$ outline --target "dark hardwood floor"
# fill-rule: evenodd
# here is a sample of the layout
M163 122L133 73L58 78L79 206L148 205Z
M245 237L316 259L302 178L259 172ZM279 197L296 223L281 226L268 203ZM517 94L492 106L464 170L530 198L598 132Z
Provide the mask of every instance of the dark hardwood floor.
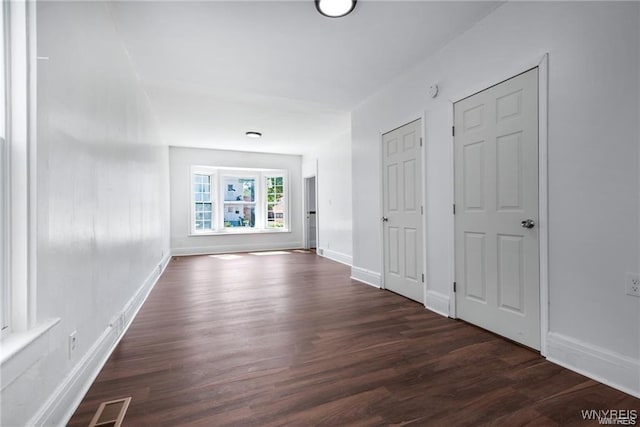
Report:
M402 297L349 279L349 268L309 253L290 253L281 255L238 254L227 257L198 256L174 258L133 323L71 419L69 426L86 426L102 401L132 396L124 426L276 426L281 425L372 426L386 425L477 426L546 426L599 425L582 420L581 409L640 409L640 400L548 362L538 354L471 325L439 316Z

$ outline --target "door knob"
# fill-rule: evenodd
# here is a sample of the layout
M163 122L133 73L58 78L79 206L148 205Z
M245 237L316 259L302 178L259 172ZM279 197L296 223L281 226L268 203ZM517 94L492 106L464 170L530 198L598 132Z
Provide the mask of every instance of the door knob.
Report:
M388 220L388 218L386 217L382 217L382 221L385 222L389 221Z
M534 220L530 219L526 219L526 220L521 221L521 226L524 228L530 229L534 227L535 225L535 224Z

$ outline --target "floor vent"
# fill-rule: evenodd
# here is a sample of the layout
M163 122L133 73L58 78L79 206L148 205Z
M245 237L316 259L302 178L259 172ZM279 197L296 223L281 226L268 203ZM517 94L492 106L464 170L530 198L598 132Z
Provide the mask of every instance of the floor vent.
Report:
M89 426L90 427L120 427L124 418L130 402L132 398L130 397L124 398L101 403Z

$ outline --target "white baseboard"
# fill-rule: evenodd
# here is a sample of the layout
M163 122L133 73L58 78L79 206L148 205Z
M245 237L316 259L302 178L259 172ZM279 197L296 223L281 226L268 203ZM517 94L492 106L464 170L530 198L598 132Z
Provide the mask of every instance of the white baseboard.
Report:
M55 390L46 402L27 424L31 426L52 425L66 425L81 402L84 396L105 364L145 301L172 257L168 253L150 274L136 293L120 311L124 313L125 325L120 325L114 322L106 328L90 349L84 355ZM121 317L117 315L115 319Z
M380 273L358 267L352 265L351 272L351 279L370 285L377 288L381 288L381 277Z
M580 341L561 334L550 332L547 336L547 360L631 395L640 398L640 360L621 355L604 348Z
M232 245L207 246L197 247L172 248L171 252L173 256L205 255L214 254L234 253L259 251L282 250L297 249L302 248L303 244L301 241L289 241L291 242L273 243L248 243Z
M324 249L322 256L330 259L337 262L350 266L352 266L352 256L339 252L328 249Z
M432 290L427 290L426 293L425 308L426 308L445 317L449 317L449 296L440 293Z

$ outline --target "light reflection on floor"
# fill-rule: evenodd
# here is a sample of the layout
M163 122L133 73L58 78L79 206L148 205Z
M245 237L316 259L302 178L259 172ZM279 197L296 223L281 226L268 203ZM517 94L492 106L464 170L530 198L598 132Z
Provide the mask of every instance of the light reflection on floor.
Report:
M278 255L289 255L292 253L309 254L313 253L312 251L303 249L296 249L289 251L271 251L251 252L247 255L263 256ZM216 255L208 255L208 257L223 260L235 260L243 258L246 254L218 254Z
M220 255L209 255L209 257L218 259L227 260L231 260L243 258L242 257L241 255L227 254L222 254Z
M279 255L289 255L290 253L291 252L281 251L267 251L263 252L252 252L248 254L253 255L260 256Z

